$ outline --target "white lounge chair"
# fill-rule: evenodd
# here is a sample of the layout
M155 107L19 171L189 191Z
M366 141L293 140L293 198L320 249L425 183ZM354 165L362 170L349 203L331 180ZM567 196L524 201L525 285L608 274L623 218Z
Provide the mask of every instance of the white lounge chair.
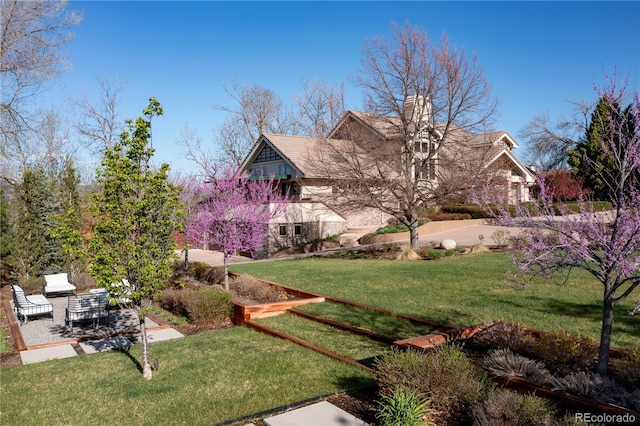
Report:
M48 315L50 314L53 322L53 305L42 295L34 295L26 296L24 291L20 286L12 285L14 306L14 310L18 319L22 318L22 322L26 323L29 317Z
M103 317L108 322L108 294L105 292L97 293L68 296L68 306L65 310L65 327L69 325L72 332L74 322L87 321L91 321L94 329Z
M45 296L54 293L74 293L77 287L69 282L68 277L66 273L59 273L44 276L46 283L43 287L43 292Z

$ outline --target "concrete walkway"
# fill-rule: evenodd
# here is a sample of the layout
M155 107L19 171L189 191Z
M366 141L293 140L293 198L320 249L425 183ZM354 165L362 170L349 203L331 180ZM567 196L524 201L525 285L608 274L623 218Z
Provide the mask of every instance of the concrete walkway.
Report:
M347 412L326 401L322 401L317 403L300 408L292 410L288 412L271 417L262 420L268 426L362 426L366 426L366 423Z

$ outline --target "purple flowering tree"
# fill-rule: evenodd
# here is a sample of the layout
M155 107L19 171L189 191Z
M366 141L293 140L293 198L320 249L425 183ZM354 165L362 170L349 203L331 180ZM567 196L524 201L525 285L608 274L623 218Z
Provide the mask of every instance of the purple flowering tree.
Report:
M594 276L603 286L601 335L597 364L597 373L604 376L607 372L615 305L632 294L640 285L640 135L637 127L640 122L640 101L636 89L632 102L625 115L610 113L600 119L605 120L611 131L601 137L600 144L603 151L614 160L617 169L615 173L606 172L601 174L608 177L607 184L612 189L611 194L612 209L605 212L595 210L592 205L579 200L579 213L571 213L557 205L553 206L553 195L547 186L543 175L539 176L540 196L533 206L516 205L515 214L503 210L497 214L497 225L523 227L520 236L514 239L513 261L516 267L515 281L524 286L535 276L564 281L572 269L582 269ZM619 88L614 77L603 90L596 89L597 93L613 105L621 105L625 100L626 83ZM630 315L640 312L640 295L637 302ZM600 173L595 167L593 173Z
M214 244L220 247L224 258L225 290L229 292L228 273L228 258L239 251L254 252L264 247L269 231L269 221L284 212L288 203L287 197L278 192L273 177L264 177L260 179L250 179L243 173L230 169L219 170L216 165L206 166L207 176L200 181L193 180L185 188L190 199L197 200L191 211L185 227L185 232L188 239L203 244Z

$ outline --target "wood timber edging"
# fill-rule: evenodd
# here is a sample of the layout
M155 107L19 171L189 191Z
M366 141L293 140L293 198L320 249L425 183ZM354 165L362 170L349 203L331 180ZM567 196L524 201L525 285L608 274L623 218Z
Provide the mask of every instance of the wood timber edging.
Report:
M369 373L374 374L375 370L353 359L301 339L268 326L249 320L244 322L245 325L256 330L275 337L291 341L297 344L313 350L335 359L357 367L369 372Z

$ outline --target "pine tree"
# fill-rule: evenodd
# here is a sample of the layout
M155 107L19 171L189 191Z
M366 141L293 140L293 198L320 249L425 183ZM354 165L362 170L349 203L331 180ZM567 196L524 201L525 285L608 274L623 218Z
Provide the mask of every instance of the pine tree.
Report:
M575 175L583 179L585 187L593 190L595 200L611 200L613 190L608 183L617 181L618 168L614 155L603 146L602 141L611 138L618 140L622 137L631 137L636 131L636 124L631 113L631 105L623 110L618 103L612 103L601 96L591 116L591 120L584 137L573 150L568 151L568 163L571 167ZM625 123L616 131L620 134L612 134L610 121Z
M22 281L31 278L39 276L41 272L48 264L46 215L48 195L46 173L40 168L26 170L22 177L22 181L16 188L16 196L15 205L16 213L14 248L11 254L11 263L15 269L18 279Z

